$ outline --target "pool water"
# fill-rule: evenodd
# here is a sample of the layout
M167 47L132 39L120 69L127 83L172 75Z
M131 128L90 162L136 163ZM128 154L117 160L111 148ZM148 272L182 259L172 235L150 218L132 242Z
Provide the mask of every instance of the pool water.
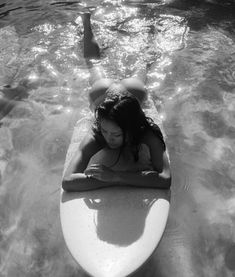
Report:
M83 31L80 14L88 9L92 11L93 30L102 49L102 63L108 76L117 78L130 77L143 61L149 63L147 87L153 98L166 135L173 177L171 210L165 234L154 256L135 276L152 277L232 277L235 273L235 46L235 12L234 1L180 1L111 0L101 1L56 1L50 0L32 1L8 1L0 5L0 184L0 276L7 277L43 277L85 276L69 254L64 242L60 226L59 209L61 178L65 157L75 122L89 113L87 95L89 88L89 72L82 56L82 37ZM8 104L4 106L3 99L7 99Z

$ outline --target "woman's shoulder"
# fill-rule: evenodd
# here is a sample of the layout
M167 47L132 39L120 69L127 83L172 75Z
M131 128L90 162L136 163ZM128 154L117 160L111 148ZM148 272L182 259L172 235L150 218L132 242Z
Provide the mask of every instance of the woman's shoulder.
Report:
M82 152L84 152L84 154L93 153L93 154L102 149L104 146L101 139L94 131L91 125L90 127L87 131L82 140L79 147Z
M106 147L105 141L101 133L97 130L95 125L93 124L92 123L87 131L86 135L84 137L84 143L89 146L95 145L95 146L99 148L99 150L100 150Z
M90 115L90 113L88 116L81 120L84 125L86 130L86 134L84 136L82 145L83 144L88 145L93 144L102 145L103 147L104 140L96 125L94 115ZM80 124L80 122L77 123ZM79 131L79 128L78 129Z
M141 143L145 144L146 145L150 148L154 146L158 146L165 149L165 144L163 136L161 131L159 127L157 125L158 129L156 130L152 129L154 130L149 129L145 131L142 137Z

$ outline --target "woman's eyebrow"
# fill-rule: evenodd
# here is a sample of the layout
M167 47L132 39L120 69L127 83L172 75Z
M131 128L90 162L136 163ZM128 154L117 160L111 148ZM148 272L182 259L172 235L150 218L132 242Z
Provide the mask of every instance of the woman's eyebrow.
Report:
M117 131L115 132L111 132L111 134L122 134L122 132L121 131ZM107 130L106 130L102 127L101 126L101 130L107 132Z

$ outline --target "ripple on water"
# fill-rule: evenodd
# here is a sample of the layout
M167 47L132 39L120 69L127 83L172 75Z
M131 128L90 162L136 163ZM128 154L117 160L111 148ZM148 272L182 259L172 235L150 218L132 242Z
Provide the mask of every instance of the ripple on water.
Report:
M226 91L230 91L232 92L235 87L235 54L234 43L229 47L233 46L233 53L229 53L230 51L227 53L231 54L225 59L222 62L219 69L219 77L221 85Z
M20 151L18 152L23 152L28 150L31 149L33 143L35 138L36 138L38 131L38 125L34 122L26 120L26 121L20 124L20 125L13 128L12 129L12 142L15 150Z
M206 81L202 83L201 83L199 87L197 89L199 97L210 104L212 103L215 104L220 105L224 103L223 95L221 92L222 90L219 85L214 84L213 85L211 81Z
M214 113L209 111L205 111L202 113L202 117L204 129L210 137L219 138L225 136L226 133L228 129L228 127L225 121L221 115L220 113Z
M0 65L0 84L3 85L11 81L13 77L17 72L17 57L16 53L18 53L20 48L20 46L17 34L14 27L10 26L6 26L8 27L1 28L0 31L0 58L1 62Z
M50 134L44 139L41 145L41 150L45 159L46 163L47 163L51 165L55 165L64 161L68 146L70 141L68 135L62 132L57 132L55 133L50 135Z
M213 169L211 170L207 170L206 173L205 180L201 180L202 184L203 182L204 187L206 187L212 191L216 191L217 194L223 195L228 197L232 193L234 186L234 182L227 173L227 168L219 168L216 166L215 166L211 168Z
M225 254L225 263L226 267L232 271L235 271L235 243L234 243L230 246L229 246Z
M60 115L55 115L48 117L47 121L43 122L37 138L34 143L34 151L38 157L45 166L57 166L64 162L67 149L70 142L71 133L73 128L72 129L73 124L70 122L74 119L69 115L62 114Z
M11 111L8 116L8 121L12 121L14 126L20 123L22 119L23 120L40 120L44 119L43 113L43 110L41 106L35 103L29 102L18 102L15 106Z
M3 127L0 128L0 156L2 156L1 153L2 151L11 150L13 148L12 141L11 133L8 128L7 128L3 126Z
M12 158L8 163L6 167L6 178L13 178L17 176L18 182L21 180L21 179L22 178L17 175L25 171L26 166L22 161L20 158L16 157L17 158Z

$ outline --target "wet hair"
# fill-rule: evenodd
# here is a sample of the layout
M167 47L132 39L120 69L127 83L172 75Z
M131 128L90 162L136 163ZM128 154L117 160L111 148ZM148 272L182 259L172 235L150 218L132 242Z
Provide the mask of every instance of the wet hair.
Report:
M104 139L101 132L101 120L104 119L109 120L113 122L119 126L122 130L123 134L123 144L121 147L119 157L123 148L126 146L127 138L133 149L134 160L138 162L139 156L139 151L141 143L141 140L146 131L150 130L159 138L163 145L165 150L165 144L163 136L161 131L158 125L154 123L152 119L146 116L140 105L139 101L129 92L126 91L121 93L119 92L108 92L104 100L100 105L96 107L95 112L95 121L93 126L93 130L96 140Z

